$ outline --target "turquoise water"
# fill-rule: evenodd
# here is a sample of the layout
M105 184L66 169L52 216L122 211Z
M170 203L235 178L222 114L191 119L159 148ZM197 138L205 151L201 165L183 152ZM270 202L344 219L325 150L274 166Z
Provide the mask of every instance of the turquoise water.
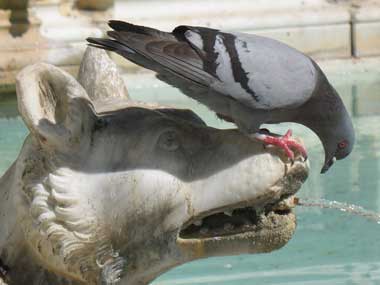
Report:
M212 258L193 262L174 269L157 279L154 285L167 285L182 284L186 285L215 284L221 285L276 284L286 285L311 284L315 285L324 284L380 284L380 225L355 216L332 210L297 207L298 225L297 230L292 240L281 250L268 254ZM353 118L357 136L357 145L349 158L337 162L327 174L319 175L323 160L322 148L316 136L310 131L300 126L288 124L282 124L278 126L268 126L275 132L284 133L289 127L293 128L295 135L303 138L308 150L311 166L311 172L309 178L299 193L300 197L335 200L359 205L369 210L380 212L380 74L363 72L356 74L330 74L329 77L340 93ZM194 110L212 126L223 128L232 126L219 120L202 106L187 98L174 89L156 81L149 76L140 75L126 77L131 96L135 99L190 108ZM4 172L16 158L27 131L17 113L17 105L13 96L8 96L0 101L0 173Z

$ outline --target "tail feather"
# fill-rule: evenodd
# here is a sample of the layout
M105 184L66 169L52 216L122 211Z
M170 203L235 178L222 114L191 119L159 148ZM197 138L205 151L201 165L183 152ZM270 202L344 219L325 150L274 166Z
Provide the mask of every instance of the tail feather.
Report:
M134 51L125 46L119 42L115 40L109 39L104 39L88 37L87 40L90 44L90 46L116 52L123 51L130 52L134 53Z
M123 31L123 32L127 31L131 33L143 34L146 35L162 37L169 36L170 34L165 32L159 31L159 30L148 27L136 25L126 22L115 20L110 20L108 23L111 28L116 31Z
M150 36L149 36L142 34L133 33L128 31L108 31L107 34L110 38L114 39L114 40L122 45L127 47L132 50L136 51L139 50L143 51L145 48L146 43L153 39L155 39Z
M91 46L97 47L115 52L135 63L139 65L157 72L163 80L170 84L175 82L175 77L180 83L179 89L186 89L186 85L195 85L199 88L208 88L214 79L211 75L204 70L203 65L203 61L196 50L185 39L171 33L164 32L151 28L132 24L120 21L110 20L109 25L114 30L106 32L110 39L105 39L89 38L88 40Z
M90 46L103 49L108 51L112 51L128 59L132 62L136 64L152 70L157 72L157 65L146 57L130 48L121 42L115 39L104 39L88 37L87 40L90 44L88 45Z

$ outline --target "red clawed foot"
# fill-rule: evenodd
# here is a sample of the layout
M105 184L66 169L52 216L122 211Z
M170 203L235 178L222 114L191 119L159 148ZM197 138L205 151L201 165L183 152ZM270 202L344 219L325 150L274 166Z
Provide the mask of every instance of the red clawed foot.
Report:
M307 153L305 148L300 144L298 142L291 138L292 134L292 130L288 130L284 136L278 137L272 136L265 134L257 133L253 135L254 138L262 142L267 145L273 145L278 147L284 150L286 154L291 161L294 161L294 154L292 150L292 149L297 151L300 152L303 157L304 157L305 161L307 160Z

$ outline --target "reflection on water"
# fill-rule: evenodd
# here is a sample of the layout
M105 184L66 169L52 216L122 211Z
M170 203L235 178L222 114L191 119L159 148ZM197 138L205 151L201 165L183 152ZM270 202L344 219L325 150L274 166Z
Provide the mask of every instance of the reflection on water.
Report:
M25 137L27 133L27 130L21 119L18 116L17 107L17 103L14 94L9 94L7 95L0 95L0 148L0 173L3 173L14 161L18 154Z
M341 212L315 208L297 207L298 227L294 237L285 248L270 254L256 255L244 255L229 257L214 258L193 262L179 267L165 274L153 283L157 285L186 284L190 285L203 284L233 285L256 284L314 284L380 284L380 248L379 243L380 227L375 224L360 217L345 214ZM371 211L380 212L380 76L366 73L340 76L334 74L329 77L337 88L353 117L357 143L352 154L346 159L339 161L324 175L319 174L323 161L323 152L322 147L316 136L304 127L292 124L271 125L266 127L275 132L284 133L289 127L293 128L294 135L302 137L308 149L311 166L310 176L299 193L300 198L335 200L362 206ZM193 109L212 126L223 128L232 126L219 120L203 106L187 98L174 89L140 75L128 78L131 96L135 99L160 103ZM16 114L16 102L9 98L0 102L0 173L6 170L15 159L27 132L25 126Z
M156 285L171 285L206 284L225 285L229 284L248 285L259 284L294 285L321 285L344 284L379 284L377 283L369 283L365 280L379 280L380 276L380 263L372 263L368 264L358 263L345 263L341 264L321 265L302 267L297 267L290 269L280 269L264 271L257 271L239 272L226 275L211 271L209 275L201 277L196 276L192 277L186 276L172 280L168 280L155 282ZM228 269L233 270L233 266L229 263ZM269 283L264 280L272 280Z

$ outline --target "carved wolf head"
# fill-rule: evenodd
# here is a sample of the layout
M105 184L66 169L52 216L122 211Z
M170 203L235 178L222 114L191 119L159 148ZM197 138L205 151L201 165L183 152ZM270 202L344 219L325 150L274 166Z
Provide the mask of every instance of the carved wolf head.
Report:
M282 247L291 237L295 228L295 218L290 208L281 201L297 191L306 177L308 169L299 160L292 166L284 163L279 155L263 148L236 130L220 130L209 127L191 111L167 108L145 108L132 103L100 105L95 109L85 90L74 78L55 67L45 64L38 64L27 68L19 75L17 88L20 112L31 133L26 140L15 166L11 191L16 193L17 226L21 227L27 247L45 269L75 282L93 284L119 282L123 284L145 284L169 268L194 259L218 255L266 252Z

